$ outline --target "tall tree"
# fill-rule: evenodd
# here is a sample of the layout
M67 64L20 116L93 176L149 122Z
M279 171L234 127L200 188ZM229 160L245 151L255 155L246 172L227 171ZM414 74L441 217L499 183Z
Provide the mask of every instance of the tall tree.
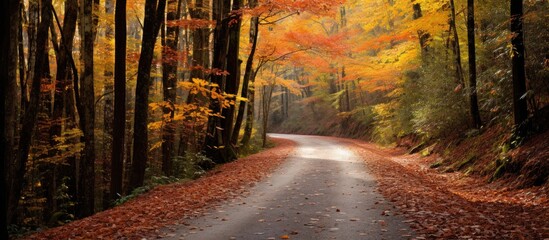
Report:
M456 13L454 0L450 0L450 6L451 14L449 23L450 25L450 34L453 34L452 44L454 56L456 76L458 84L461 84L461 87L465 86L464 85L464 77L462 65L461 60L461 52L459 42L459 38L456 25Z
M115 10L115 54L114 85L114 108L113 131L113 139L117 139L113 143L111 161L111 177L110 188L111 200L117 199L122 192L123 172L124 149L126 116L126 36L127 32L126 25L126 0L117 0Z
M177 57L177 37L179 34L179 27L173 22L179 19L180 3L178 0L168 0L167 4L166 29L166 34L165 43L163 43L162 57L163 73L162 79L163 85L163 99L165 104L163 108L163 120L164 122L162 132L162 170L165 175L170 177L172 174L172 154L174 150L174 145L175 131L176 127L173 121L175 113L176 90L177 74L177 66L178 62Z
M107 209L111 205L110 182L111 177L112 157L113 134L114 128L113 129L114 107L114 97L112 93L114 92L114 83L113 79L114 73L114 63L112 60L113 47L110 43L114 40L114 31L112 23L107 23L105 27L105 40L108 42L105 45L106 54L109 58L104 64L104 86L103 93L104 104L103 115L103 127L102 154L101 158L102 162L102 174L101 181L103 193L102 199L103 209ZM109 18L114 16L115 0L105 0L104 4L105 8L105 13Z
M213 18L216 22L213 39L214 43L212 67L216 73L210 75L213 83L219 86L213 89L220 94L222 94L226 87L224 74L227 62L228 39L229 33L229 15L231 8L231 0L213 0ZM208 121L208 123L204 151L206 155L217 163L229 162L233 158L226 154L231 152L224 148L230 147L224 144L224 131L221 120L219 116L211 116ZM210 101L210 109L217 113L222 113L222 105L219 99L212 99Z
M52 116L53 122L49 132L50 136L50 143L53 150L56 143L56 137L61 137L63 125L70 127L74 127L76 123L75 120L74 101L75 87L72 87L74 82L77 82L78 72L72 56L73 42L76 30L76 26L78 13L78 0L67 0L65 3L65 11L62 28L54 9L54 16L61 34L61 38L59 50L57 57L57 69L55 81L55 90ZM67 158L69 165L63 165L61 173L63 177L57 178L61 180L65 177L69 178L68 184L70 196L75 198L76 192L76 157ZM69 121L65 121L63 116L65 112Z
M8 239L7 225L7 206L6 202L8 197L6 176L6 172L10 158L5 154L7 141L5 132L6 120L7 116L3 115L0 119L0 239ZM13 13L11 7L14 5L20 6L17 0L11 0L9 1L2 1L0 4L0 18L3 23L0 27L0 32L4 32L0 39L0 62L7 63L10 58L10 44L11 38L17 36L12 36L13 32L11 31L10 26L15 23L11 22L10 16L10 12ZM11 78L8 64L1 64L0 69L0 110L4 111L6 104L6 98L8 82L17 80ZM15 13L19 14L18 11Z
M93 6L94 2L91 0L82 0L80 8L81 9L80 22L80 30L82 42L81 50L83 65L83 72L81 82L81 100L82 112L79 111L81 127L83 131L83 136L84 148L80 160L79 169L77 203L78 201L77 215L82 218L93 214L94 210L95 174L95 139L94 128L95 118L94 83L93 68L94 64L93 59L94 48Z
M512 61L513 97L513 108L515 129L517 136L524 137L526 134L526 130L525 121L527 120L528 114L526 92L525 61L524 33L523 30L523 0L510 0L510 18L511 16L510 26L512 37L511 43L513 48Z
M467 34L468 38L469 72L469 88L470 112L473 124L475 128L480 129L482 123L481 119L478 105L477 88L477 74L476 63L475 40L475 31L474 4L474 0L467 0Z
M136 88L135 107L133 146L133 157L132 161L129 188L134 189L143 185L145 172L148 156L148 131L147 127L148 119L148 107L149 89L151 82L150 75L155 44L161 24L163 21L166 4L166 0L146 0L145 5L145 14L143 26L143 32L141 50L141 54L139 59Z
M209 57L208 59L209 53L208 49L209 37L209 29L204 27L200 27L193 30L192 36L193 48L191 68L191 79L194 78L205 79L204 69L208 67ZM205 20L209 20L209 15L207 9L208 4L209 4L208 0L196 0L193 7L189 8L189 12L192 19L196 20L200 19ZM189 99L188 102L193 102L193 95L189 95Z
M8 81L5 89L6 93L10 94L10 97L6 98L6 106L2 109L3 115L5 118L5 133L7 139L5 153L8 159L12 159L17 156L16 147L16 139L18 127L18 123L19 107L20 103L15 93L18 91L17 80L16 82L18 63L18 57L14 57L18 55L17 45L18 45L17 37L19 33L19 26L20 9L19 11L20 5L13 1L10 5L9 14L10 22L8 31L10 32L10 40L8 48L9 54L10 57L2 64L8 64Z
M226 77L226 87L225 89L226 93L236 97L238 93L240 82L240 76L241 78L240 70L241 60L239 59L240 35L242 16L242 12L240 11L241 0L233 0L232 11L229 17L229 33L228 40L229 42L227 56L227 70L228 74ZM235 110L235 105L231 104L228 108L223 110L223 118L221 119L221 123L223 130L223 143L227 152L226 154L229 161L236 159L236 151L232 139ZM236 132L236 133L238 137L238 132Z
M47 53L46 47L48 39L48 31L51 23L52 15L52 11L51 0L43 0L40 11L40 21L36 35L36 53L31 85L30 95L30 99L25 110L22 120L22 127L19 142L19 149L20 153L18 158L12 162L14 164L9 167L10 173L8 192L8 208L7 219L10 224L13 220L21 194L22 186L28 158L32 136L35 128L39 104L41 83L45 69L45 65Z
M253 74L253 65L255 54L257 47L258 34L259 26L259 16L252 16L250 23L250 30L249 34L250 38L251 49L247 59L244 74L241 93L241 97L245 99L249 97L248 96L250 85L250 80ZM251 101L248 100L248 102L244 101L240 102L231 139L231 144L236 146L241 128L244 116L245 111L247 106L250 107ZM249 7L253 8L257 6L257 0L253 0L249 2Z

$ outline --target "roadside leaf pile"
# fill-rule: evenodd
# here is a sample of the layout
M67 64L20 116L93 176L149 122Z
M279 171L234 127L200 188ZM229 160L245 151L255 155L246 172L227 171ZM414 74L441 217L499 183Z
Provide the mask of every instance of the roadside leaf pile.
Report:
M408 218L408 223L418 232L418 239L471 239L549 239L549 202L548 195L549 189L542 187L518 190L501 187L496 184L488 184L481 179L477 179L465 176L460 173L441 173L428 168L424 160L417 155L403 155L400 151L381 149L372 144L356 140L349 140L355 151L360 154L379 181L379 188L382 194L396 205L399 210Z
M273 139L277 147L220 166L196 181L160 186L141 196L125 204L81 220L75 221L60 227L48 230L26 237L27 239L140 239L150 236L163 227L177 223L186 217L200 214L204 208L239 195L245 194L245 188L270 173L284 161L293 151L294 143L287 140Z

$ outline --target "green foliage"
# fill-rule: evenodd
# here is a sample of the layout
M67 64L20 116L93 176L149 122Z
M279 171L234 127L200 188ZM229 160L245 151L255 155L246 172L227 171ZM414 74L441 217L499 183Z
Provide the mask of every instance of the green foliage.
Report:
M455 90L458 85L454 77L455 73L446 66L453 66L450 61L437 61L423 66L420 70L421 77L417 84L419 95L416 103L409 107L413 108L412 117L413 126L416 132L429 138L435 137L439 137L453 130L459 126L463 126L467 121L468 114L467 107L467 101L463 92L456 92Z
M67 177L63 177L61 185L58 188L54 197L59 203L59 208L57 212L53 213L48 222L48 226L52 227L55 226L59 226L67 223L75 219L75 216L70 212L73 210L76 203L72 201L71 197L69 194L69 190L68 183L71 179Z
M134 189L130 195L123 196L114 202L114 205L120 205L143 194L160 185L164 185L182 181L186 181L190 179L195 179L206 173L206 171L214 167L215 163L210 159L200 153L195 153L187 152L185 156L177 156L173 158L173 171L176 176L153 176L146 182L144 186Z
M458 171L461 170L467 166L471 165L472 164L477 160L477 156L473 154L471 154L469 155L463 159L461 161L457 162L451 166L451 168Z
M150 179L144 186L134 189L129 195L123 196L118 199L114 202L114 205L117 206L122 204L143 194L151 190L160 185L164 185L173 183L181 181L181 180L175 177L159 176L154 176L150 178Z
M504 157L506 158L499 159L495 161L496 167L496 168L489 181L490 182L491 182L498 179L502 177L507 170L508 172L508 168L511 162L511 158L509 157Z
M185 156L177 156L173 158L173 167L174 167L173 171L178 178L187 179L195 179L203 175L207 170L211 169L216 165L213 161L201 153L197 153L187 152Z
M259 152L260 151L264 149L262 146L262 142L260 137L257 137L257 134L254 134L247 145L243 146L240 147L238 152L239 154L238 158L248 156ZM274 143L268 139L266 144L266 148L269 148L274 147ZM258 131L253 131L254 133L258 133Z

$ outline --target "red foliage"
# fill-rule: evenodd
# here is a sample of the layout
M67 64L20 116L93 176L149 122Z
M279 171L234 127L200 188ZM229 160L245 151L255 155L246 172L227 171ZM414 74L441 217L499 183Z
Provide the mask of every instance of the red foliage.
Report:
M205 208L222 201L244 194L246 188L272 171L282 163L292 151L295 144L288 140L272 139L277 143L277 147L238 160L218 167L210 172L205 176L197 180L185 183L179 183L157 187L146 194L115 208L98 213L90 217L70 223L66 225L28 236L24 239L140 239L144 237L153 235L160 228L178 223L186 216L197 215Z

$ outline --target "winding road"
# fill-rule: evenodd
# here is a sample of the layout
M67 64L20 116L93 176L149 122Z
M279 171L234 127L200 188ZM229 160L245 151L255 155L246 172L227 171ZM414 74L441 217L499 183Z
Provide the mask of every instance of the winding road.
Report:
M363 161L343 143L331 138L310 136L270 134L271 137L289 139L298 143L295 153L274 173L250 189L250 194L243 198L231 200L215 208L210 209L205 215L194 219L186 220L185 224L172 228L166 239L196 239L200 240L215 239L373 239L410 239L414 234L402 217L394 215L394 207L376 191L376 181L369 173Z

